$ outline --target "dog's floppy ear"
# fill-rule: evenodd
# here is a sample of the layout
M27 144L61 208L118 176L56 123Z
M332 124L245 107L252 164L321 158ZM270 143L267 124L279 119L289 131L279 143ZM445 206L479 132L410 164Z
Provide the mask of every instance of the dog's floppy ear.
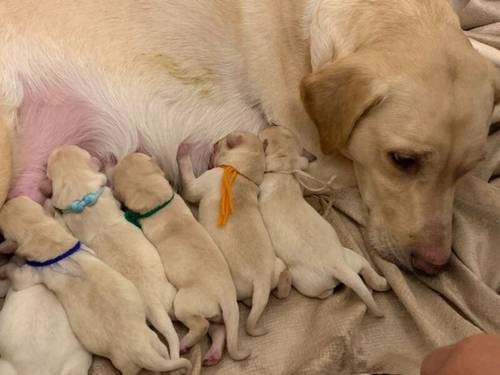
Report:
M371 71L367 64L351 58L347 58L338 62L328 63L319 71L304 78L301 85L301 94L304 105L308 113L318 128L322 149L325 154L331 154L337 149L341 150L345 147L356 124L370 110L382 102L387 94L387 85L375 74Z

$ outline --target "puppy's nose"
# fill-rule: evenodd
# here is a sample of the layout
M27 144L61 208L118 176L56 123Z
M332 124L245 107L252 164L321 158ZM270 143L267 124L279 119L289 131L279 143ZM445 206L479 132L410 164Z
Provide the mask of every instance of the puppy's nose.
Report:
M432 258L425 257L418 253L414 253L412 256L412 265L415 270L421 271L428 275L434 276L440 273L447 264L449 260L449 256L445 258L440 259Z

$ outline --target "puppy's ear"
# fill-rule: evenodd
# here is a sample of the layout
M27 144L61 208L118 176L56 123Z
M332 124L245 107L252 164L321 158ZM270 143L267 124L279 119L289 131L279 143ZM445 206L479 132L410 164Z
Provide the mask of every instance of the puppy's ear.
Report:
M226 139L227 148L232 149L236 147L242 143L243 139L243 138L241 135L237 134L229 134Z
M302 152L301 156L305 158L311 163L317 160L317 157L313 154L304 148L302 151Z
M348 58L338 62L326 64L323 69L304 78L301 85L301 94L304 105L311 118L315 123L319 131L322 151L326 154L331 154L337 149L341 150L346 147L354 128L360 119L372 109L383 101L387 92L386 84L370 71L368 64Z
M18 246L16 242L12 240L5 240L4 242L0 243L0 254L13 254L17 250Z

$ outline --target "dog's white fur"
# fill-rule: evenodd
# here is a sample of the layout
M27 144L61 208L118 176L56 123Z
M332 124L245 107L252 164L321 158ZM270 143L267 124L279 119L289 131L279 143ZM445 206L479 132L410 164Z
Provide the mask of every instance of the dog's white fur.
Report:
M341 183L360 185L364 203L369 207L369 238L380 254L411 270L411 257L416 253L427 270L437 270L450 258L453 192L457 176L471 169L481 158L494 104L500 100L500 79L472 47L460 29L459 21L446 0L302 0L271 2L267 0L221 0L213 2L178 0L138 2L134 0L87 0L85 4L58 0L5 0L0 3L0 12L3 21L0 33L0 117L16 133L24 126L17 117L24 98L36 98L50 111L62 111L66 104L84 108L86 122L93 126L85 146L104 159L111 155L118 158L139 148L155 156L171 177L176 178L175 152L183 139L196 145L192 155L196 172L205 169L211 144L233 130L257 131L270 120L299 132L307 148L321 158L314 170L318 175L331 175L330 167L335 166ZM402 178L388 156L395 149L406 154L422 150L433 150L432 179L426 173ZM8 132L0 128L0 161L0 202L11 178ZM321 137L304 110L298 89L305 76L304 96L309 112L319 127ZM331 154L328 158L319 153L320 137L324 152ZM425 236L430 227L435 228L433 236ZM13 150L17 160L24 150ZM437 171L443 170L449 174L443 178ZM400 136L405 137L403 151Z
M95 354L108 357L124 375L135 375L143 368L155 371L170 371L184 366L181 360L168 360L168 351L154 332L147 326L145 310L140 295L133 284L101 261L89 249L85 248L51 267L33 268L28 266L16 267L13 263L9 263L5 272L12 281L12 285L15 290L21 290L36 284L44 284L58 298L65 310L72 329L78 339L86 349ZM57 221L46 214L41 206L26 198L20 197L8 201L0 212L0 227L6 239L18 242L17 254L28 259L41 261L54 258L75 245L77 239L68 233Z
M65 311L55 296L44 285L36 285L20 291L9 290L4 305L0 314L0 375L52 375L56 374L65 375L87 375L92 361L92 355L85 350L75 336L69 324Z
M147 317L150 322L168 341L172 359L179 359L179 340L169 316L176 291L166 278L158 252L144 236L141 230L128 222L109 188L105 186L104 191L96 203L79 214L63 212L62 216L67 226L72 233L94 250L100 259L131 281L137 288L144 302ZM48 166L48 175L52 182L52 204L61 209L90 192L95 192L107 183L105 175L99 172L89 153L76 146L65 146L55 150L49 159ZM191 363L186 360L183 364L187 370Z
M249 356L249 351L238 350L238 333L239 311L236 298L236 293L228 266L222 254L204 228L198 223L181 197L176 195L169 205L152 216L141 220L142 228L146 236L159 251L168 278L178 290L174 302L175 317L189 328L189 332L181 341L181 350L186 350L196 344L209 330L209 322L220 323L224 322L227 330L227 344L229 355L237 361ZM135 153L126 157L114 168L112 180L115 194L128 208L136 212L144 213L166 201L172 196L173 190L164 176L163 172L151 158L143 154ZM219 360L221 355L221 342L212 336L214 344L205 357L205 364L213 364ZM215 334L219 336L220 330Z
M273 247L258 207L259 186L264 178L265 164L265 157L261 142L256 135L244 132L233 132L219 141L214 147L214 168L195 178L189 152L189 145L181 145L178 154L178 161L182 179L184 198L195 204L199 204L198 218L221 250L229 266L239 301L251 300L252 307L246 325L247 332L251 335L256 336L265 334L267 330L255 327L267 304L270 292L278 286L280 299L286 297L290 290L290 276L283 261L275 256ZM221 201L221 188L224 165L234 167L240 174L233 183L231 193L234 204L234 212L230 215L226 224L222 227L218 225L218 217Z
M366 259L349 249L342 246L334 228L317 212L303 198L301 185L291 172L306 169L309 160L302 156L302 148L292 132L281 127L272 127L261 132L260 136L266 148L266 174L263 181L259 198L260 209L277 254L288 266L292 275L293 285L303 294L309 297L326 298L332 294L335 287L341 282L355 291L375 315L382 316L383 314L376 304L370 292L358 275L360 272L368 286L378 291L384 291L388 289L387 281L375 272Z

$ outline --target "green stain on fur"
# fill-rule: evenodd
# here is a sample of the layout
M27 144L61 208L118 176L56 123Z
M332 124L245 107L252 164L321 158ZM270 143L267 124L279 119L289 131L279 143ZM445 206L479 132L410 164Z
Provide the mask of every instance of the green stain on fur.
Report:
M187 85L192 86L199 90L200 94L203 96L209 96L212 92L215 75L211 70L204 68L190 68L183 66L167 55L159 54L153 57L154 63L161 67L162 70L167 72L172 77Z

